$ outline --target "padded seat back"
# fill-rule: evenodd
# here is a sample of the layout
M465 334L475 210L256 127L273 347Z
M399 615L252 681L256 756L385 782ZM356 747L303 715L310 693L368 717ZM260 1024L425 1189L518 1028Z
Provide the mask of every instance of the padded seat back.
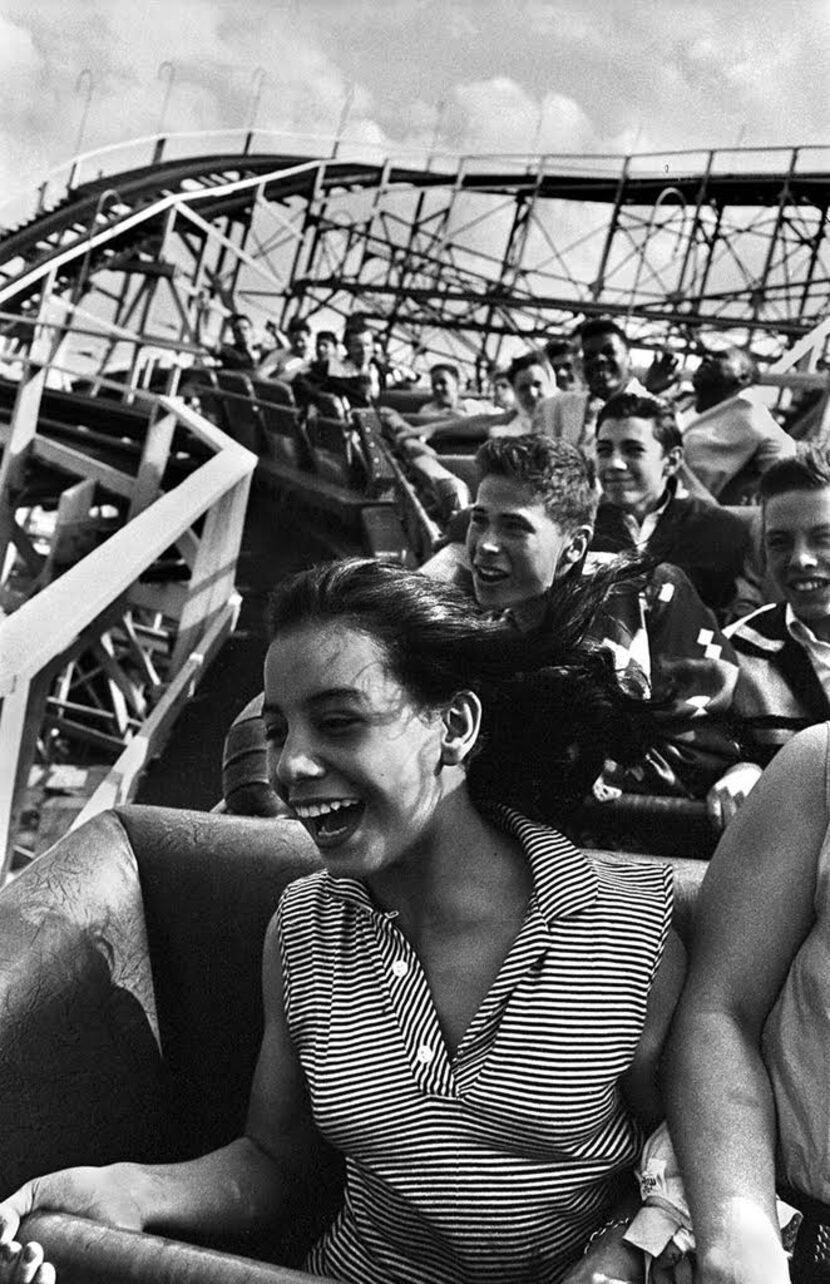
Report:
M0 971L0 1193L10 1192L24 1179L53 1168L82 1163L106 1163L129 1154L144 1160L161 1159L171 1127L167 1073L161 1053L155 997L136 859L120 820L110 812L70 836L41 857L0 894L0 936L3 962Z
M310 450L302 425L300 412L289 384L275 380L252 380L251 385L263 429L262 453L264 458L298 469L305 469L311 466Z
M343 404L339 398L323 393L316 395L314 404L309 406L305 423L306 433L312 455L315 470L321 478L336 485L351 488L360 483L362 472L358 465L358 444L356 432L349 421Z
M261 448L262 428L249 377L241 372L221 369L216 372L217 381L222 397L228 433L240 444L258 455Z
M295 408L297 403L290 383L279 379L252 379L251 384L258 398L272 405Z
M78 1163L104 1163L124 1158L168 1162L197 1154L233 1139L244 1125L248 1094L262 1032L260 971L264 929L287 882L320 866L315 847L296 821L268 821L150 807L129 807L102 814L67 836L0 893L0 1194L39 1173Z
M186 373L182 381L181 394L187 397L194 396L198 398L200 411L212 422L224 431L228 431L225 409L217 378L217 372L211 368L194 367Z

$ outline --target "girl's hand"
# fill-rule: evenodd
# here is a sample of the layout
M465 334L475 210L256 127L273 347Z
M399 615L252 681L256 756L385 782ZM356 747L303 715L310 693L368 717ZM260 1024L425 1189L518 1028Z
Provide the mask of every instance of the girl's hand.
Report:
M33 1179L25 1184L0 1204L0 1245L6 1245L15 1238L21 1220L30 1213L36 1211L64 1212L83 1217L108 1225L133 1230L143 1230L143 1219L138 1198L137 1181L140 1170L129 1164L115 1164L107 1167L76 1167Z
M82 1167L65 1170L29 1181L0 1204L0 1284L54 1284L55 1270L51 1263L45 1262L42 1247L33 1241L22 1246L16 1239L22 1218L35 1211L58 1211L88 1218L104 1224L134 1230L143 1230L143 1221L135 1189L135 1170L131 1165L117 1164L104 1168Z
M23 1245L15 1241L11 1241L0 1246L0 1281L4 1284L55 1284L56 1277L54 1265L44 1260L43 1250L40 1245L32 1241Z

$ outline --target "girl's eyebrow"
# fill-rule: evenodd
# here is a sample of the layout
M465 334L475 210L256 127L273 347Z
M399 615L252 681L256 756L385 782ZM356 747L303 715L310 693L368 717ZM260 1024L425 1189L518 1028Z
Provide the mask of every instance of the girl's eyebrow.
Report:
M365 698L359 689L351 687L337 687L323 690L309 697L308 703L313 706L324 702L330 699L349 698L361 701ZM262 709L262 716L268 715L281 714L282 710L281 706L273 702L264 702Z

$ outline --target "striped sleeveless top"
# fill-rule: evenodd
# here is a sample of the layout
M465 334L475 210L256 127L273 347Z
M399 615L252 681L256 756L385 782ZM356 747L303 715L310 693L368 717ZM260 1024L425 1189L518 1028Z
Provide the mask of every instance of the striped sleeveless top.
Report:
M558 833L499 808L489 818L519 838L530 864L534 888L524 922L487 996L450 1061L420 961L392 917L375 907L363 882L316 873L288 886L278 909L288 1027L307 1077L315 1124L346 1159L346 1195L338 1216L308 1257L306 1270L351 1282L386 1284L532 1284L556 1281L579 1255L590 1232L607 1214L614 1197L614 1178L634 1164L643 1139L621 1099L617 1081L630 1064L644 1024L648 993L662 951L671 915L671 874L668 867L588 858Z

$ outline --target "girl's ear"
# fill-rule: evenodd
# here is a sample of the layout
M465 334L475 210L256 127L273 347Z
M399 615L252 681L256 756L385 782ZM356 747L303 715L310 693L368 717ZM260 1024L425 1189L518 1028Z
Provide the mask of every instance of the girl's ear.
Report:
M441 745L441 765L451 766L460 765L468 757L478 738L481 722L482 708L478 697L473 691L466 690L456 693L443 715L444 728Z

